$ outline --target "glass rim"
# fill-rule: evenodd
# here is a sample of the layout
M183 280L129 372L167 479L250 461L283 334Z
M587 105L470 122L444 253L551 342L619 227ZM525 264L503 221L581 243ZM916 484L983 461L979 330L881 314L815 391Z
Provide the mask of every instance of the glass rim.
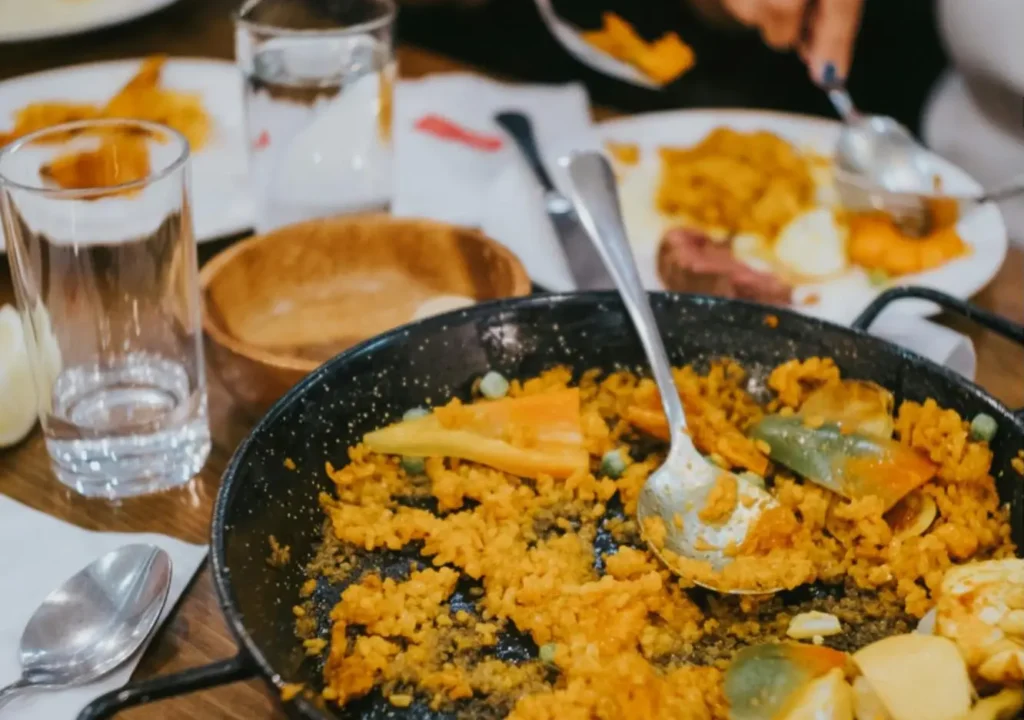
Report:
M289 28L276 25L248 20L243 15L262 0L247 0L241 8L231 13L236 29L243 28L249 31L259 32L283 37L314 38L322 38L343 37L375 31L393 24L398 10L396 0L372 0L382 6L383 12L380 16L355 25L326 28L311 28L307 29Z
M96 118L63 123L36 130L0 148L0 189L14 189L56 199L85 199L117 194L127 191L140 190L170 176L185 166L190 156L190 144L183 134L171 127L150 121L125 118ZM3 171L4 161L29 145L48 135L100 127L114 127L118 126L135 127L152 134L166 134L180 147L179 152L174 159L159 169L151 172L143 178L119 184L100 187L74 188L47 187L42 185L26 184L8 177Z

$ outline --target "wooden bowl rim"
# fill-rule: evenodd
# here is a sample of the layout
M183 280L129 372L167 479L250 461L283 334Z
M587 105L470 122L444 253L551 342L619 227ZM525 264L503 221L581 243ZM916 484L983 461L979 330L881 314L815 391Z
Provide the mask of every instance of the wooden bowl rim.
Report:
M497 255L496 262L505 262L511 270L513 290L509 297L528 296L532 290L532 284L520 259L502 244L475 228L455 225L427 219L394 217L386 214L374 213L370 214L313 219L281 227L263 234L257 234L234 243L208 260L199 271L200 296L203 331L217 344L237 355L266 366L308 374L320 366L321 362L273 352L252 346L231 335L212 320L207 308L207 291L220 273L244 253L257 246L274 242L288 237L297 230L311 226L328 224L342 227L349 224L366 223L389 224L418 227L424 230L441 231L456 231L490 248Z

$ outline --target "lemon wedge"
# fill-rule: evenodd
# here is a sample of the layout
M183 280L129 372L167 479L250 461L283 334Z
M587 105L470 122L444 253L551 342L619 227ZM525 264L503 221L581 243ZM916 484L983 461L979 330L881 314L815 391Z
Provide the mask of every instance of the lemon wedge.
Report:
M420 304L414 313L412 320L415 321L452 311L468 307L477 302L472 298L456 295L441 295L429 299Z
M6 305L0 308L0 447L10 446L22 440L33 428L37 419L37 408L34 384L20 316L12 306Z
M42 304L37 302L29 316L29 332L26 338L28 354L32 362L36 364L34 376L36 384L37 407L39 412L50 412L52 408L52 388L63 367L63 358L58 341L53 329L49 313Z

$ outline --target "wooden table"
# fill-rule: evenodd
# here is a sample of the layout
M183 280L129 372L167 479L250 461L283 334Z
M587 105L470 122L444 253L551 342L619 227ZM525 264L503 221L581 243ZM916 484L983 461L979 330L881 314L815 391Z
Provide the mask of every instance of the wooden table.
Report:
M253 419L234 406L223 388L210 376L210 402L214 447L203 473L185 488L154 497L125 501L118 506L82 499L65 490L51 476L42 439L38 431L17 447L0 452L0 493L88 529L161 532L197 543L207 542L210 513L222 471L233 449L250 428ZM136 56L158 51L174 54L230 58L233 54L230 12L237 4L231 0L185 0L169 10L127 28L104 31L88 37L18 46L0 46L0 78L78 62ZM200 665L235 654L235 646L221 617L208 569L202 569L140 663L135 678L146 678ZM250 720L283 716L259 680L224 687L148 706L122 715L127 718L234 718ZM1024 406L1024 349L959 322L953 325L972 336L979 354L979 383L1012 407ZM975 299L982 306L1024 323L1024 252L1013 249L996 281ZM412 48L400 47L399 60L402 76L415 77L430 73L467 68L457 62ZM14 301L6 260L0 260L0 304ZM204 258L225 244L203 247ZM597 111L598 118L612 112Z

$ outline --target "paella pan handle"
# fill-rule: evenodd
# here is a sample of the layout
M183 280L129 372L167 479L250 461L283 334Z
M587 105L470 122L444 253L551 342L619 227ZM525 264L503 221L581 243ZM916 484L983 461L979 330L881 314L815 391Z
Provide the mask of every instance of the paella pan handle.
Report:
M76 720L102 720L113 717L122 710L168 698L248 679L256 675L256 669L249 659L240 654L232 658L173 674L126 685L120 689L112 691L96 699L83 709Z
M962 316L1024 347L1024 327L998 315L946 294L929 288L907 286L892 288L882 293L853 321L852 326L856 329L867 331L878 316L892 302L907 298L920 299L930 301L940 306L945 310ZM1024 408L1015 411L1016 416L1024 418Z

